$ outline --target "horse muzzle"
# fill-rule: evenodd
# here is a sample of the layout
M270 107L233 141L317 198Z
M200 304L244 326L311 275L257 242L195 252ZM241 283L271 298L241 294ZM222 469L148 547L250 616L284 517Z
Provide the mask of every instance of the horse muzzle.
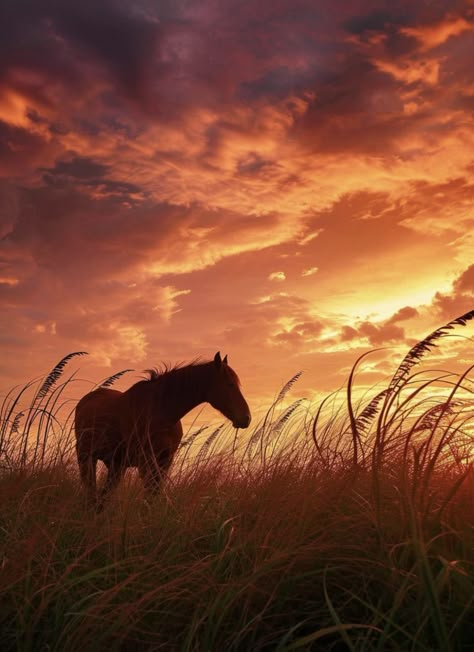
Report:
M233 425L235 428L239 428L243 429L247 428L250 424L251 420L251 415L249 414L241 418L233 421Z

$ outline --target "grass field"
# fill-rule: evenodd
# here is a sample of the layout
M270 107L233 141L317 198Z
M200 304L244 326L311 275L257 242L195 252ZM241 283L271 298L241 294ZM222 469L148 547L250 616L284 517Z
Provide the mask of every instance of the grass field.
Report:
M355 401L354 374L349 377L344 396L330 397L323 405L308 409L302 401L281 407L297 377L288 382L263 421L248 433L227 428L188 434L161 496L145 501L139 480L131 473L103 513L96 515L85 507L71 453L70 419L57 416L73 409L61 399L69 381L62 378L69 356L43 381L12 393L3 402L0 426L0 610L2 651L177 650L189 651L328 650L472 650L474 646L474 442L474 405L469 370L461 375L416 371L417 362L454 326L462 325L474 316L473 311L433 333L410 350L387 385L371 397ZM20 406L29 395L27 408Z

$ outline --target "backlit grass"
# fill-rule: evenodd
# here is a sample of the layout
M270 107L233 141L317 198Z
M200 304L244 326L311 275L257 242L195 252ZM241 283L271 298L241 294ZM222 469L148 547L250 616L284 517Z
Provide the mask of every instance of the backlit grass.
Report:
M40 382L27 408L22 408L17 389L3 402L0 457L0 619L2 650L189 650L471 650L474 630L474 500L472 383L468 375L417 373L415 363L404 361L385 389L357 403L352 373L345 393L310 409L303 402L280 408L292 381L252 432L234 432L228 427L187 434L162 495L148 501L132 472L100 516L86 509L71 453L70 412L74 405L61 405L63 368L42 394Z

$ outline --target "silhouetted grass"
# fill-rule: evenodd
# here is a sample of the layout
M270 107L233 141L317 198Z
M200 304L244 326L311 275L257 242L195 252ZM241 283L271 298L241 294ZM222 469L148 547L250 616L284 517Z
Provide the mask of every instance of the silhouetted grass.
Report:
M65 386L60 373L43 394L31 387L11 393L2 406L0 432L0 615L2 650L34 651L145 650L270 650L471 650L474 627L474 500L472 383L467 374L413 373L411 361L382 389L354 405L354 366L344 398L333 394L316 410L300 399L282 408L284 396L298 378L290 380L253 432L233 431L229 425L188 431L162 495L147 501L133 472L102 514L96 516L85 508L71 452L71 414L75 404L63 401ZM36 398L28 408L20 404L30 390Z

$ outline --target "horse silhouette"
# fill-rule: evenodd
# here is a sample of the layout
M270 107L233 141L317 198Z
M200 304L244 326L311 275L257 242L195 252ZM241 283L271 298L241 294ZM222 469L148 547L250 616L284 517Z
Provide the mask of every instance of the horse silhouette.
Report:
M75 414L76 449L81 479L89 501L101 509L108 494L117 486L127 467L137 467L147 490L156 491L170 466L181 441L183 433L181 420L188 412L201 403L207 402L229 419L236 428L247 428L252 420L249 407L240 390L240 382L236 372L227 364L227 356L222 360L219 351L211 362L195 362L163 371L149 370L149 378L136 383L124 392L107 388L99 388L85 395L77 404ZM99 495L96 486L96 468L98 459L103 461L108 469L106 481Z

